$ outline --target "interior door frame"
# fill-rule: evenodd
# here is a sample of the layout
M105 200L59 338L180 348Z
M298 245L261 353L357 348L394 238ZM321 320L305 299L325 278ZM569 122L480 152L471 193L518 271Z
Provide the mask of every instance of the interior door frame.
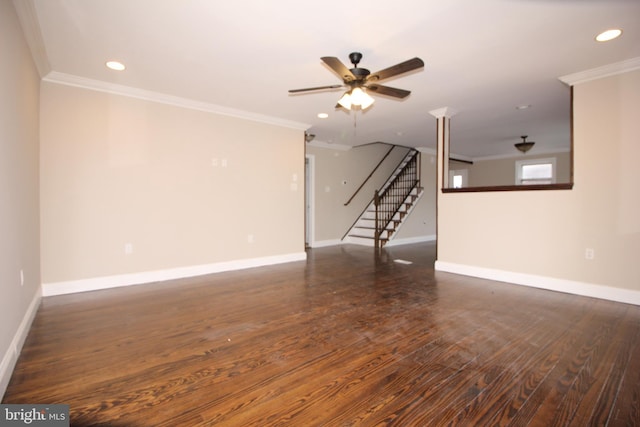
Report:
M305 247L313 247L315 242L315 221L314 217L315 205L314 179L315 169L315 156L311 154L305 154Z

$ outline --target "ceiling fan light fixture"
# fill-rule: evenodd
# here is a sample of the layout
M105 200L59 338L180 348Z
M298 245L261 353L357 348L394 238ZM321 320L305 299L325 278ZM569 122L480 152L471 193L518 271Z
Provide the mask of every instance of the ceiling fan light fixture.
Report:
M351 108L352 103L350 91L346 92L345 92L338 102L339 105L348 110L352 109Z
M366 109L374 103L374 99L369 95L363 89L359 87L355 87L351 92L351 102L353 105L360 106L362 109Z
M356 106L361 108L363 110L371 106L375 101L375 100L362 89L357 87L347 92L339 99L338 104L347 110L351 110L352 106Z

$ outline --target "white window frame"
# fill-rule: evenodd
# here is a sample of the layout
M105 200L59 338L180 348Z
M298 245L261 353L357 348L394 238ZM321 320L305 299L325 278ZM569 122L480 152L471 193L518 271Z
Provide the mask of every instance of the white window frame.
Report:
M552 164L552 169L551 184L555 184L556 182L557 171L556 166L556 158L539 158L533 159L519 160L515 162L515 185L533 185L531 184L522 184L522 172L523 166L527 165L548 164Z

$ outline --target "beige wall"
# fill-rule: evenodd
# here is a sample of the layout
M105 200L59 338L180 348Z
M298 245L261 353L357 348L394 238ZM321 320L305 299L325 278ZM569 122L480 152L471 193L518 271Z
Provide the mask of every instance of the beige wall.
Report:
M45 284L202 265L299 253L304 253L304 146L303 131L91 90L44 82L41 94L41 135L42 279ZM132 253L125 254L126 244L131 244Z
M396 147L348 206L343 206L359 187L391 147L386 144L370 144L345 151L308 145L307 154L313 156L315 173L313 177L314 189L314 245L337 244L370 202L376 189L380 188L409 150L401 147ZM410 220L405 223L395 238L411 239L435 235L435 155L422 154L422 174L426 193L414 210ZM433 164L430 158L434 158Z
M531 154L509 158L477 160L471 165L459 162L451 161L450 166L450 170L455 170L464 169L468 170L468 187L511 185L515 185L515 167L516 161L524 160L556 158L556 183L566 183L570 182L570 152L565 153L535 154ZM455 117L452 121L454 127L455 125Z
M30 310L35 310L39 298L40 282L39 234L38 145L39 78L11 1L1 0L0 6L0 296L0 397L3 394L17 356L15 346L18 352L29 325ZM21 269L25 284L21 285Z
M640 304L640 264L637 259L640 249L640 170L633 165L640 156L640 146L637 142L640 129L640 70L579 84L574 87L574 190L439 194L439 225L438 258L439 268L453 271L449 267L463 271L467 267L526 274L547 278L547 287L553 288L553 279L571 280L577 294L591 285L599 285L599 291L610 289L612 294L629 295ZM595 249L594 260L585 259L585 248Z

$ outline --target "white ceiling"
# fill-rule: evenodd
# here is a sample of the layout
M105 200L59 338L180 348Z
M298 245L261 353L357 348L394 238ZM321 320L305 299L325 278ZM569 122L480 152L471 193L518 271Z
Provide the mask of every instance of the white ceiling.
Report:
M640 0L379 0L359 1L253 0L233 1L211 0L14 0L28 5L39 25L45 74L50 71L142 89L311 125L308 133L316 134L316 141L352 146L378 141L404 145L435 148L435 119L428 112L446 106L458 111L451 121L452 151L471 158L515 152L513 146L523 134L535 141L538 153L569 144L569 89L558 77L634 58L640 57ZM425 61L424 69L381 82L386 85L413 91L402 101L379 96L368 111L348 112L334 108L343 90L290 95L287 90L340 83L340 79L319 60L323 56L336 56L349 66L348 53L355 51L363 52L361 67L376 71L417 56ZM625 31L619 39L606 43L595 43L594 35L613 26ZM103 64L112 58L124 62L128 68L122 72L109 71ZM520 111L514 107L530 103L531 108ZM330 114L327 119L316 118L321 111Z

